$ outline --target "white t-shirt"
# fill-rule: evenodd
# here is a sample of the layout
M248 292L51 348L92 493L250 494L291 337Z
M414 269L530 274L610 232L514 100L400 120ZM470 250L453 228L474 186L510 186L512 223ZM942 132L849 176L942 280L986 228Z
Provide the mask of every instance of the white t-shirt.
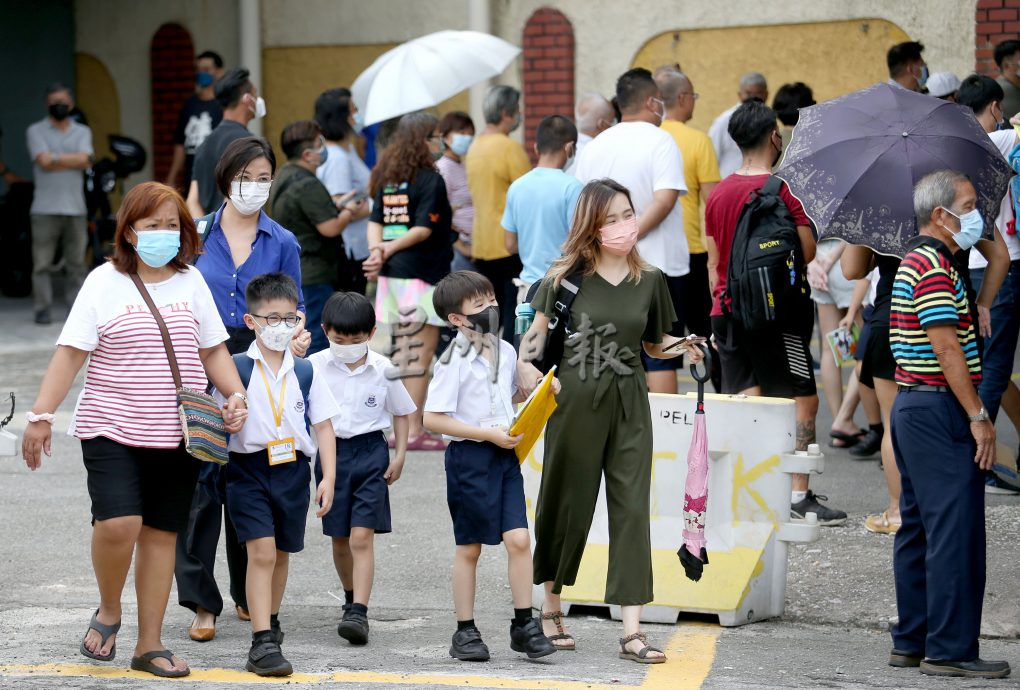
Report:
M176 448L184 438L177 411L175 386L160 331L144 300L130 278L108 262L88 274L56 343L90 352L84 385L79 396L68 433L80 439L89 439L101 436L129 446L153 448ZM204 392L208 382L198 349L216 346L229 338L209 290L199 270L190 267L162 282L146 285L169 330L183 385Z
M455 419L470 426L488 428L496 425L509 426L514 416L512 400L518 389L516 365L517 356L513 346L501 339L489 336L499 347L497 360L498 374L494 379L488 358L480 355L478 351L464 335L459 333L442 357L435 365L427 396L424 411L448 414ZM458 441L465 439L444 435L444 439Z
M737 104L719 115L713 122L709 129L708 133L716 152L720 175L723 179L736 171L740 166L743 160L743 156L738 146L729 134L728 127L731 118L740 104Z
M1008 190L1000 205L999 213L996 219L995 224L1005 241L1011 261L1020 260L1020 236L1006 234L1007 223L1015 217ZM1018 141L1017 132L1011 128L1007 130L1000 130L989 133L989 137L1006 159ZM984 256L978 251L972 250L969 256L969 269L984 269L988 263Z
M639 217L652 201L654 192L662 189L678 190L681 196L687 193L681 155L672 136L658 127L644 121L620 123L604 131L586 145L578 158L576 176L582 183L601 178L610 178L628 188L636 213ZM663 271L666 275L676 277L689 274L689 251L684 230L681 205L676 203L661 223L638 242L639 252L644 260Z
M341 362L327 349L313 354L308 358L315 368L317 376L324 379L334 398L339 404L339 411L332 419L333 429L338 438L347 439L363 434L382 431L391 425L393 416L404 416L413 413L417 408L400 378L387 378L386 371L396 369L388 358L370 350L364 364L352 370L348 365Z
M248 417L240 432L230 435L228 450L238 453L252 453L265 451L270 441L286 438L294 438L295 450L313 459L317 450L317 443L314 431L306 426L306 413L308 421L313 425L329 419L340 411L323 377L314 372L308 398L306 411L304 397L297 376L294 372L294 359L289 349L284 352L284 359L278 373L274 374L257 343L253 341L246 354L255 362L247 388L248 406ZM281 387L286 378L286 385L282 405L280 430L277 430L273 406L281 403ZM267 380L273 397L271 404L266 385ZM225 402L222 392L216 391L216 398ZM266 377L265 382L260 371L259 362Z
M316 169L316 175L327 189L331 196L344 194L354 190L367 191L371 172L358 155L355 148L345 149L337 144L329 143L325 146L328 152L327 161ZM368 217L349 223L341 234L349 256L358 261L364 260L369 254L367 240Z

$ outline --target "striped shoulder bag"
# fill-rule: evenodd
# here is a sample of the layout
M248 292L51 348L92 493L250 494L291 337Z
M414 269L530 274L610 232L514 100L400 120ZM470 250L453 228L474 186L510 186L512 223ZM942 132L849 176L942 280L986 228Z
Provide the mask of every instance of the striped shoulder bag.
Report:
M175 385L178 410L182 427L186 451L197 459L222 465L228 463L227 435L220 406L211 395L183 386L178 364L174 353L172 341L166 324L143 282L136 273L130 276L136 286L159 327Z

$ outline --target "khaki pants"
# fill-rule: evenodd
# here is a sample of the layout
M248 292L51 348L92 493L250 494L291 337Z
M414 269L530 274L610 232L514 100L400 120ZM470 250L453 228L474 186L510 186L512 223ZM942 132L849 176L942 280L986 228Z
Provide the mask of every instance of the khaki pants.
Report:
M31 217L33 266L32 279L34 308L37 312L50 309L53 299L51 277L58 248L62 246L63 266L66 272L65 294L68 307L72 305L86 276L85 255L88 239L86 216L34 214Z

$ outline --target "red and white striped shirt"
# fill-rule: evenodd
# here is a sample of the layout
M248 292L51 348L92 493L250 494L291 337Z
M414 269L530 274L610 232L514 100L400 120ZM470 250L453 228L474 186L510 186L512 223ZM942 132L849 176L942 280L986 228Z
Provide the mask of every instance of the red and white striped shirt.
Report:
M177 412L175 386L163 342L156 322L131 279L108 263L93 271L84 282L57 343L90 352L83 390L79 396L68 434L87 440L101 436L129 446L156 448L176 448L184 437ZM198 349L212 347L228 338L208 287L198 270L190 268L162 282L147 285L150 295L159 309L170 333L184 386L203 391L208 383Z

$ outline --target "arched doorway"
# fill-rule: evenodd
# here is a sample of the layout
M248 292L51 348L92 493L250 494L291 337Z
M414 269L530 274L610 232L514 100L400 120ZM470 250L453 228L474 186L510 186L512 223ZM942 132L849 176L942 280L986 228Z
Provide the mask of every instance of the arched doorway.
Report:
M574 106L574 73L575 45L573 28L567 17L557 10L549 7L542 7L534 12L525 24L522 41L524 67L523 76L524 126L526 152L535 160L534 146L536 129L540 121L547 116L560 114L573 120Z
M172 136L176 125L179 111L185 100L194 93L194 49L190 34L182 25L169 23L161 26L153 36L150 46L150 79L151 97L150 102L152 129L152 154L154 180L164 180L169 170L173 152Z

